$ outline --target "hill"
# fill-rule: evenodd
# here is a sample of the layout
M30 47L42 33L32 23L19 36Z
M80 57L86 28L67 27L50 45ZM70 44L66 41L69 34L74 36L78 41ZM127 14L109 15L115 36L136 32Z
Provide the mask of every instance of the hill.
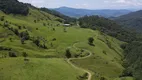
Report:
M82 17L86 15L90 16L93 15L97 15L105 17L118 17L118 16L126 14L131 12L133 11L127 10L112 10L108 9L100 10L92 10L82 9L78 9L66 7L61 7L59 8L53 9L65 15L72 17L78 17L76 18L81 17Z
M89 74L86 74L86 70L90 72L92 76L91 79L94 80L107 79L109 80L122 79L124 78L119 76L121 76L124 69L126 69L122 65L124 56L122 48L120 46L126 42L124 42L119 40L113 37L102 31L105 26L107 31L110 27L108 26L112 26L116 27L109 30L117 30L119 26L113 22L105 18L99 17L92 17L100 21L96 24L102 28L100 29L94 29L90 26L86 25L92 29L83 28L81 24L80 25L72 25L68 27L65 26L64 27L62 21L66 20L61 17L54 14L54 13L38 9L31 5L27 4L26 3L26 7L28 7L28 14L24 15L21 13L16 14L12 12L9 14L1 10L0 13L0 79L3 80L60 80L84 80L88 79ZM76 60L71 60L69 65L68 58L76 58ZM79 69L72 67L71 64L75 66L79 67ZM22 4L16 1L17 5L21 6ZM84 22L85 18L84 20L80 19L80 23ZM90 39L94 41L90 45ZM17 9L16 7L12 7L13 10ZM87 55L91 55L90 56L84 59ZM126 38L126 41L131 39ZM7 2L5 5L8 7ZM111 25L107 24L111 22ZM99 23L104 24L102 25L98 24ZM88 54L92 52L92 55ZM127 33L130 35L132 34ZM120 35L118 37L122 35L118 34Z
M124 27L128 27L136 30L140 32L142 31L142 26L141 28L142 24L142 17L141 13L142 15L142 10L134 12L118 17L114 19L117 23L118 23L124 26Z

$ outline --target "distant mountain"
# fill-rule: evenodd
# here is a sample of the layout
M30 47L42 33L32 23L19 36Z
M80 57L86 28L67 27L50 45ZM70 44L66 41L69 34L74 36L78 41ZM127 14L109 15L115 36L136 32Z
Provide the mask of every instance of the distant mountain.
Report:
M133 28L131 29L136 29L138 31L142 31L142 10L134 12L118 17L113 19L116 21L116 22L126 27Z
M71 8L67 7L59 7L61 8L57 8L53 9L65 15L72 17L81 17L86 15L90 16L91 15L97 15L105 17L117 17L122 15L127 14L133 11L129 10L124 10L126 9L118 10L112 10L108 9L96 10L80 9Z

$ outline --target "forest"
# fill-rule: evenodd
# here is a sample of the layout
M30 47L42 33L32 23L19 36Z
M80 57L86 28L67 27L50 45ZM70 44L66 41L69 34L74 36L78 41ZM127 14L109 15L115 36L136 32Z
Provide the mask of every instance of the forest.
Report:
M27 15L29 13L29 9L27 5L16 0L0 0L0 10L7 14L16 14Z

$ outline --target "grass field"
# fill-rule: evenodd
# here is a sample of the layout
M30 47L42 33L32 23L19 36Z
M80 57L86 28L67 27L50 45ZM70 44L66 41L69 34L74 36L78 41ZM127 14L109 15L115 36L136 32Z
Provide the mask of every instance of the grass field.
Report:
M98 80L102 77L104 77L109 80L117 79L124 69L121 64L122 64L123 54L122 55L123 50L119 47L123 42L104 34L99 32L100 31L94 31L90 29L86 29L80 28L81 27L75 25L71 27L65 27L61 25L63 24L55 20L59 18L44 12L33 9L30 9L30 13L28 16L14 15L7 15L1 12L0 11L0 16L5 16L5 21L7 21L10 23L9 26L15 29L18 29L19 32L26 31L28 31L30 37L41 37L40 42L41 44L45 43L48 49L44 49L37 46L31 40L27 40L26 39L25 44L21 44L21 39L17 36L11 31L4 27L3 28L4 21L0 21L0 47L2 47L11 48L13 52L15 52L17 56L16 58L10 58L8 54L10 52L7 50L0 50L0 80L77 80L77 77L83 74L83 72L75 69L72 67L64 60L65 56L65 52L67 48L70 48L71 53L74 58L76 54L80 54L81 53L81 49L86 49L92 52L93 54L92 56L86 59L71 61L74 63L78 66L89 70L92 71L93 75L92 80ZM88 45L88 38L91 37L95 38L94 43L95 46L92 46ZM26 52L30 61L26 63L23 59L22 54L24 52ZM87 55L87 52L83 52L81 56ZM73 46L76 42L78 44L74 45L79 49L74 48ZM19 29L18 26L22 26L22 29ZM38 21L35 24L34 20ZM42 25L45 24L47 25ZM52 40L55 39L57 40Z
M28 59L31 61L27 62L26 62L22 59L24 58L8 58L4 59L0 59L0 80L68 80L66 79L71 80L77 80L77 78L78 76L84 74L80 71L76 70L69 65L64 59L55 59L53 58L51 59L32 58Z

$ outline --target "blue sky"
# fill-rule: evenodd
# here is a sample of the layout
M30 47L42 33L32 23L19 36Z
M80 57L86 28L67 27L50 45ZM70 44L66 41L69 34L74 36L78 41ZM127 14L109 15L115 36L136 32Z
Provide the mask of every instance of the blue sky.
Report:
M43 7L52 8L56 8L64 6L68 7L77 8L92 9L141 9L142 5L142 0L18 0L21 2L31 3L33 5L37 7Z

